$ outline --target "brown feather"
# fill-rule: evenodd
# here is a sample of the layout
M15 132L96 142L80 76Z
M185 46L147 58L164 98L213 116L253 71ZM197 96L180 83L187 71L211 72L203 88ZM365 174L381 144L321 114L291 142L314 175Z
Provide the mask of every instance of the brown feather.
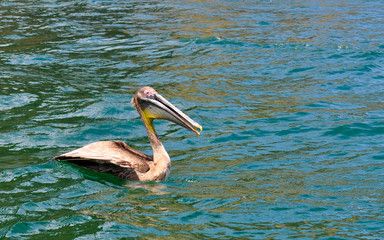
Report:
M147 162L151 161L151 163L154 159L150 156L133 149L123 142L117 141L100 141L98 142L92 143L81 148L75 150L55 157L56 160L69 161L84 167L88 164L89 165L97 163L102 165L111 164L117 165L121 168L131 168L143 173L147 172L150 168ZM82 161L87 161L83 163L79 163Z

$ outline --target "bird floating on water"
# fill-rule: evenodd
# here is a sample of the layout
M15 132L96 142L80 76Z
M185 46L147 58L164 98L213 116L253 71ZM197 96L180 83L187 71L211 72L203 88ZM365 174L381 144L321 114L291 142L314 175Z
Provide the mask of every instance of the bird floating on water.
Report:
M166 179L170 172L171 161L167 152L156 134L153 124L153 119L166 119L182 126L200 135L198 130L202 131L202 127L156 92L153 88L147 86L140 88L133 97L131 101L132 106L136 108L144 125L153 150L153 157L145 154L133 149L123 142L119 141L103 141L95 142L73 151L54 157L56 160L69 162L90 170L112 174L120 178L124 179L146 181L154 181Z

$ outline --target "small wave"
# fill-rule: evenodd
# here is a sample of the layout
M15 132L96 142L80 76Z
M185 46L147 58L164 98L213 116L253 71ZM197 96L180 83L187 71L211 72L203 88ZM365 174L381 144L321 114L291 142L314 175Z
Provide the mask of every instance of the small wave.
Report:
M20 94L0 95L0 111L8 110L13 108L20 107L27 105L37 100L38 98L38 96L33 94L25 93L18 93Z

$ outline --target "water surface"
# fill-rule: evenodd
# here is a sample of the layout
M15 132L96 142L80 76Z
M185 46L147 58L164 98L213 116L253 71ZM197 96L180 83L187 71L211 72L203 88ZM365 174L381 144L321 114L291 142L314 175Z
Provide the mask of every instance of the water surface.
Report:
M7 0L0 3L0 223L0 238L9 239L119 239L132 237L174 239L247 238L260 239L311 238L330 239L380 239L384 234L383 175L384 143L384 112L382 103L384 94L384 31L384 4L380 1L312 1L308 3L267 1L46 1ZM198 136L172 123L157 121L156 128L172 160L172 171L168 181L145 183L124 181L108 175L95 173L66 164L48 161L54 156L98 140L120 140L141 151L151 154L151 149L139 116L130 105L131 96L141 87L149 84L204 127L202 135Z

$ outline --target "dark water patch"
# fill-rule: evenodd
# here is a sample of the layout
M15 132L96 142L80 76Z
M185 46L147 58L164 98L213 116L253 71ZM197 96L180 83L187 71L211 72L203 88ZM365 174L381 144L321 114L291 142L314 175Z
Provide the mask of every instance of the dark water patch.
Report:
M384 133L384 127L382 123L375 124L359 123L352 123L350 124L346 124L342 126L335 127L331 130L327 131L324 135L327 136L337 136L341 138L348 138L362 136L372 136L383 135Z
M373 60L379 59L383 56L384 52L380 51L369 51L365 52L351 56L351 58L363 58L363 59L368 61Z
M288 75L296 73L310 70L314 68L315 67L308 67L306 68L297 68L293 69L288 72Z

